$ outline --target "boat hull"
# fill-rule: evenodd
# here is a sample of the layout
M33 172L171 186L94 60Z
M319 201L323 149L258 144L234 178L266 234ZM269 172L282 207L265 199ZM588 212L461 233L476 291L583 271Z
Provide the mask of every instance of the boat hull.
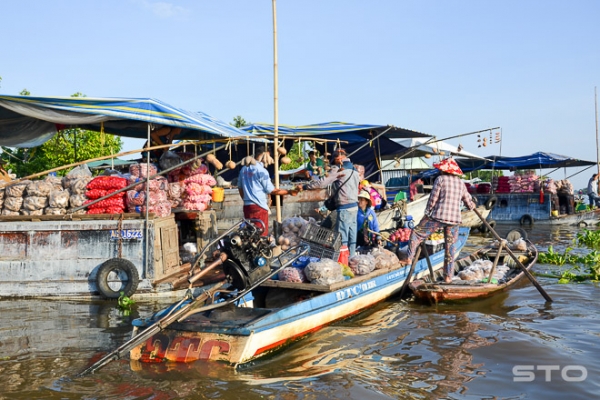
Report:
M160 362L164 361L187 362L201 360L222 361L235 365L248 362L271 352L289 343L336 321L353 315L398 293L408 277L410 267L397 265L387 270L377 270L370 274L332 285L329 288L315 285L311 297L305 300L275 309L251 309L243 311L241 306L233 310L227 309L215 310L208 316L197 314L182 322L171 325L132 350L130 356L132 360L146 362ZM416 264L413 277L419 278L429 274L426 260L422 259ZM430 256L434 271L442 268L444 252L440 251ZM461 228L456 254L460 252L468 237L468 228ZM270 288L270 290L289 290L285 288ZM312 284L296 284L301 288Z
M489 297L508 289L522 279L525 273L522 271L517 273L504 283L495 284L485 283L459 284L454 281L450 284L440 283L431 283L420 280L416 280L408 284L416 299L427 301L434 303L441 302L452 302L456 301L477 299ZM529 242L528 251L529 257L524 266L529 271L537 261L537 251L534 245ZM480 250L462 260L457 261L455 265L455 269L462 268L461 265L470 265L470 263L484 253L489 253L490 249L484 251ZM508 254L503 257L508 258ZM514 266L518 269L520 267Z

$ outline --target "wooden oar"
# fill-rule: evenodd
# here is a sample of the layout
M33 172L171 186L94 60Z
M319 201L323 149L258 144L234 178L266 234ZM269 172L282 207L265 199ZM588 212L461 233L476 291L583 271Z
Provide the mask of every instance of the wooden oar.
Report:
M551 298L541 286L537 281L534 276L530 273L513 252L506 245L505 249L518 266L522 269L523 272L542 295L548 302L554 302ZM499 242L502 242L502 239L486 220L479 212L476 208L473 210L481 220L482 222Z
M408 274L406 277L402 287L400 291L400 297L402 297L406 288L410 282L412 278L413 273L421 251L422 246L419 246L414 257Z
M431 283L435 281L434 277L434 273L427 248L425 242L422 242L421 247L422 245L422 250L425 255L425 259L426 259L430 275L431 279Z

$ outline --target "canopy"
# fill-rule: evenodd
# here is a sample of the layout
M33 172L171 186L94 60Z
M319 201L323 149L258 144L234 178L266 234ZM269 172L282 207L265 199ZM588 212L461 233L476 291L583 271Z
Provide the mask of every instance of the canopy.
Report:
M430 135L419 132L388 125L357 124L342 122L329 122L316 124L299 126L282 125L278 125L278 132L280 135L317 137L334 135L333 139L340 139L350 143L359 142L364 142L364 138L373 137L387 130L385 137L390 139L401 138L426 137L432 137ZM269 135L274 133L274 126L270 124L259 123L247 125L241 128L242 130L253 133L258 135L265 134ZM343 140L341 135L344 135ZM327 139L332 139L328 136Z
M460 159L456 158L455 160L463 172L467 172L484 169L487 170L495 169L500 170L515 170L559 168L568 167L579 167L596 165L596 162L583 160L553 153L537 152L530 155L515 157L491 156L481 160L471 159ZM433 177L439 173L437 168L421 173L421 177Z
M457 163L464 172L483 169L499 169L503 170L518 169L538 169L551 168L574 167L578 167L595 165L596 162L583 160L553 153L538 152L530 155L515 157L491 156L481 160L465 159L456 159Z
M453 154L456 157L463 157L483 160L483 158L467 151L463 149L460 150L455 146L441 140L434 140L428 143L428 139L418 138L412 138L410 139L396 139L393 141L411 149L407 155L411 157L419 157L425 154L438 154L441 150L447 155ZM402 153L398 156L402 157Z
M105 132L121 136L143 139L147 137L148 123L153 124L155 128L163 126L178 127L183 131L173 139L205 140L216 137L231 138L242 138L251 135L201 112L191 112L180 109L155 99L147 98L126 98L48 97L14 96L0 95L0 145L12 147L36 147L47 141L60 129L75 127L99 132L103 127Z
M319 138L330 140L339 140L348 143L342 143L342 147L350 154L360 148L351 158L353 163L365 166L365 176L371 176L379 170L378 160L386 159L407 149L391 139L396 138L425 137L432 137L423 133L402 128L386 125L357 124L341 122L329 122L317 124L300 126L278 125L279 135L303 138L314 138L318 142ZM250 124L240 129L259 135L274 135L274 126L269 124ZM360 147L366 142L384 132L386 133L374 140L371 146ZM286 142L285 147L292 146Z
M405 158L397 160L390 160L382 161L382 170L414 170L412 171L421 170L427 170L431 168L422 158L418 157L413 157L411 158Z

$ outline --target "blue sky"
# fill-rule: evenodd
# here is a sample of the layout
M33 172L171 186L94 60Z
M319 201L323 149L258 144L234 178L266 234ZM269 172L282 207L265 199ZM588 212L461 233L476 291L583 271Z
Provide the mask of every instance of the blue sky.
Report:
M498 126L503 129L502 155L517 156L542 150L591 160L597 159L594 102L594 87L600 85L600 1L540 1L328 0L279 0L277 4L279 80L279 123L297 125L334 121L376 124L390 124L431 134L441 138ZM230 123L237 114L250 122L273 122L273 43L272 2L268 0L199 0L177 1L127 0L81 1L69 0L28 0L3 2L0 29L0 93L14 95L25 89L38 96L69 96L78 91L90 97L154 97L188 110L199 110ZM475 136L459 140L467 150L483 156L500 153L499 145L478 149ZM590 170L572 179L577 188L585 186ZM559 179L565 176L562 170L552 176Z

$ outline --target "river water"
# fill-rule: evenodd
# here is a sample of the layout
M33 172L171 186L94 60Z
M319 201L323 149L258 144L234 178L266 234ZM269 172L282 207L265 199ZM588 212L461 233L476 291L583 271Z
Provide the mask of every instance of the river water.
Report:
M55 301L0 301L0 399L340 399L436 399L445 398L468 399L598 399L600 392L600 286L596 283L558 285L555 279L537 278L554 302L546 303L535 287L525 278L515 288L489 299L458 305L431 306L397 299L392 299L354 317L325 328L295 343L281 352L237 370L217 363L167 364L135 364L123 359L113 362L94 374L79 378L73 377L102 355L116 348L130 337L130 319L139 316L147 316L165 304L139 303L131 316L124 316L111 302L83 303ZM543 251L550 245L562 250L571 244L578 228L537 226L528 231L530 239ZM471 249L489 240L475 234L468 241ZM557 268L547 265L536 265L534 271L545 272ZM502 236L509 228L501 225L497 230Z

